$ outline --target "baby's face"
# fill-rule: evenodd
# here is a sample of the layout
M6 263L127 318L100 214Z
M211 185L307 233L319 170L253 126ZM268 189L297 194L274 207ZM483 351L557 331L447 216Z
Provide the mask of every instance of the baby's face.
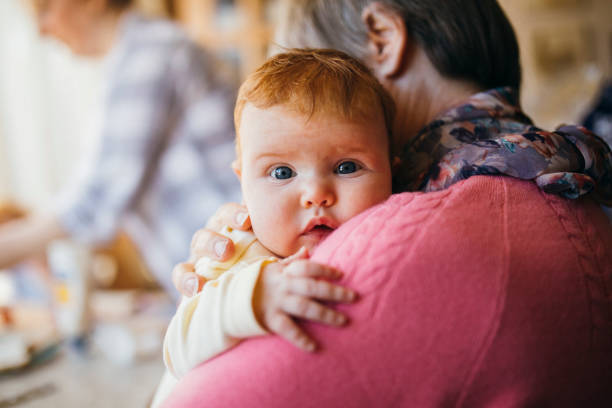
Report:
M248 103L243 110L240 127L241 159L238 171L241 181L244 200L249 212L255 234L262 244L279 256L286 257L294 253L303 246L312 249L344 222L366 209L388 198L391 193L391 172L389 160L387 134L382 114L377 118L359 123L330 118L319 115L309 119L280 106L260 110Z

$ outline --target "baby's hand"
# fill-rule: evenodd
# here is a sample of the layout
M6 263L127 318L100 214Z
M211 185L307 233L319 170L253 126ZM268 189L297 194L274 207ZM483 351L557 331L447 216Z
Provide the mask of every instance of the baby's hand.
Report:
M343 275L333 268L310 261L306 250L302 249L293 256L282 261L266 265L262 271L254 292L254 308L257 318L264 327L271 332L281 336L297 347L307 351L312 351L316 350L316 344L291 317L295 317L340 327L348 322L346 316L329 307L323 305L318 301L346 302L353 302L357 296L355 292L347 288L333 284L323 279L338 279Z

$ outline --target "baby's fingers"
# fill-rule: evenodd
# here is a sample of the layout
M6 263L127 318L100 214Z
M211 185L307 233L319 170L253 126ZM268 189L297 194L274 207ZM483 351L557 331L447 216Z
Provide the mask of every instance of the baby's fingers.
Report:
M284 298L282 303L280 306L283 311L293 316L304 319L334 326L339 326L343 325L347 322L347 318L343 314L321 304L306 297L290 295Z
M321 300L328 301L349 303L355 301L358 295L353 290L322 280L307 278L296 277L289 279L286 283L286 288L289 293L306 297L315 298Z
M284 269L284 271L287 275L299 277L321 278L336 279L342 278L342 273L336 269L326 265L320 264L304 259L300 259L290 263Z
M269 320L267 326L270 331L282 337L290 343L299 348L310 353L316 349L316 343L286 314L278 312L273 315Z

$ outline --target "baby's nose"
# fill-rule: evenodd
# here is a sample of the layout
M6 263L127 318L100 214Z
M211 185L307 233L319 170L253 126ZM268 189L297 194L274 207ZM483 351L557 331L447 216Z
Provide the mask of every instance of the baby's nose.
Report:
M308 190L303 193L301 200L301 205L305 208L309 208L314 206L319 207L328 207L333 205L336 200L335 195L332 190L323 185L312 185Z

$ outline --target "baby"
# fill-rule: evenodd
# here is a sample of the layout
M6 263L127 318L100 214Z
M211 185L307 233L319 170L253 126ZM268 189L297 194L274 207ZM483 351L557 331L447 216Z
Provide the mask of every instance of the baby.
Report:
M295 324L288 315L335 325L344 324L344 316L314 301L302 311L295 297L288 296L283 307L287 314L278 316L268 313L274 298L267 293L274 288L274 275L263 276L264 266L276 263L283 273L299 276L294 289L296 293L326 301L351 301L355 294L322 278L339 278L334 270L309 270L304 261L309 251L350 218L388 198L391 193L390 132L394 109L391 97L361 63L341 52L329 50L293 50L273 57L246 79L239 92L235 113L237 158L232 167L241 181L244 200L252 222L253 234L227 228L221 231L234 241L236 248L234 258L224 263L203 259L196 266L196 272L208 278L201 293L189 299L184 299L169 326L164 343L164 359L169 371L178 379L192 368L238 343L242 338L283 331L283 326ZM305 350L314 350L314 343L305 336L284 336Z

